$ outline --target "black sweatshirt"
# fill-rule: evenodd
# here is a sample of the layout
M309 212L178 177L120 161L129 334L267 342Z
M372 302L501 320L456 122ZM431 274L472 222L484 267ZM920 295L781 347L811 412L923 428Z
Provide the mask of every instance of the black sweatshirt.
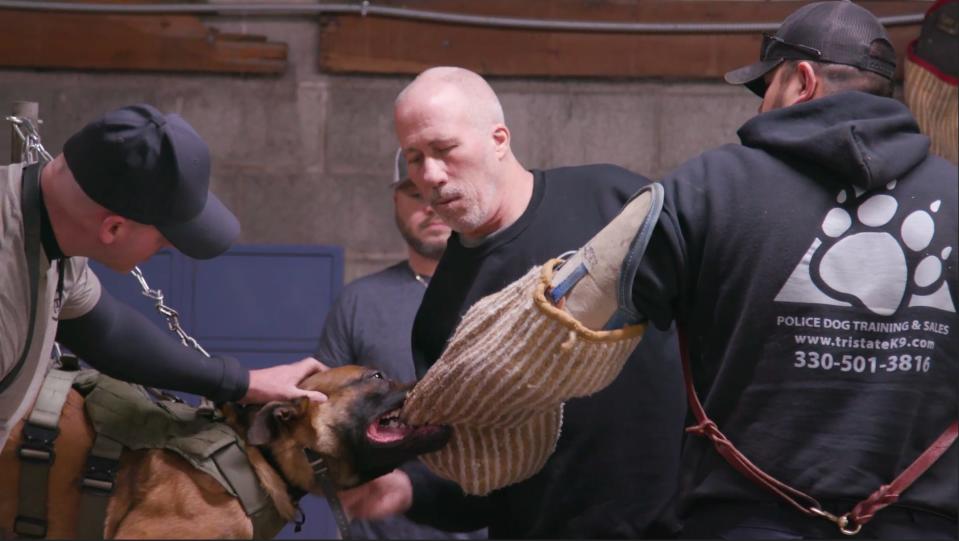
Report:
M650 328L617 380L595 396L568 401L557 449L540 472L528 480L498 490L485 497L465 497L457 485L432 475L423 467L408 469L414 486L414 502L409 517L446 529L468 530L487 525L492 538L565 537L586 538L660 536L668 534L669 503L677 485L678 460L685 408L675 334ZM474 247L464 247L454 233L434 275L415 320L413 335L414 358L419 377L438 359L459 320L473 303L518 279L532 267L586 242L617 214L627 199L649 181L624 169L608 164L534 171L534 189L530 204L518 221Z
M928 152L929 143L906 107L896 100L855 92L846 92L755 116L739 130L742 145L727 145L690 160L663 180L666 205L635 282L634 303L662 327L676 320L687 327L694 375L707 412L750 460L773 475L824 502L837 502L833 512L844 512L880 486L889 483L956 419L959 374L957 228L957 168ZM728 466L703 438L690 438L683 458L684 490L686 503L741 502L743 508L755 508L754 501L775 499ZM959 504L958 448L954 444L945 456L900 497L898 504L955 518ZM872 523L885 520L881 510Z

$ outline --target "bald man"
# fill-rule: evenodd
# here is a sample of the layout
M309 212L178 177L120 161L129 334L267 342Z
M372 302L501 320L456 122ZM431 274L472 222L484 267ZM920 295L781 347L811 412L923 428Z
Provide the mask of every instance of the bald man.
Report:
M91 258L118 272L127 272L162 248L172 246L191 258L210 259L227 250L240 233L237 219L208 189L210 165L208 147L185 120L145 104L126 107L108 113L68 139L61 154L48 163L0 166L0 307L0 448L5 442L12 427L31 409L48 369L55 338L100 371L117 378L142 384L203 395L217 401L263 402L305 396L322 401L326 396L297 389L297 382L325 366L310 357L294 364L249 371L232 358L217 356L209 358L179 342L103 290L86 261Z
M511 152L511 137L497 95L481 76L459 67L438 67L423 72L397 96L394 108L395 128L413 183L454 231L425 295L413 328L413 353L419 378L440 356L456 324L477 300L500 289L557 253L574 249L602 228L631 196L650 181L613 165L592 165L528 171ZM468 496L454 483L440 479L421 466L405 468L343 495L354 516L376 517L403 512L412 519L446 529L463 531L488 526L490 538L567 537L587 538L661 536L671 534L668 504L677 482L679 448L685 409L674 333L650 330L615 383L593 396L568 402L564 411L562 434L555 451L538 474L483 496Z

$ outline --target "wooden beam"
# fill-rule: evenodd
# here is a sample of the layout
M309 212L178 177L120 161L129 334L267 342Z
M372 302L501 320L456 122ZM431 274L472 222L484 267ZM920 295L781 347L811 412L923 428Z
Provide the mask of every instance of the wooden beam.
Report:
M758 32L739 34L671 34L603 33L507 29L418 21L371 16L340 15L321 18L320 70L336 73L377 73L414 74L434 65L458 65L492 76L717 78L732 68L757 61L761 38ZM468 0L380 0L377 4L444 12L546 19L627 22L779 22L807 1L666 0L591 0L486 0L479 2ZM905 0L876 0L862 3L878 16L923 13L931 3ZM901 58L907 43L918 35L919 25L893 27L888 31Z
M195 16L131 15L113 15L0 9L0 67L27 68L59 68L93 70L212 72L267 74L282 74L287 66L287 47L286 43L268 42L264 37L221 33L213 28L208 28Z

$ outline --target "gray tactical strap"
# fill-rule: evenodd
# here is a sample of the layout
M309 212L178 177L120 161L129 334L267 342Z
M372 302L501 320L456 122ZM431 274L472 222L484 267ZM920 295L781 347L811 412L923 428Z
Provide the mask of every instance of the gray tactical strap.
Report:
M123 450L122 444L102 434L98 433L87 459L85 470L81 479L80 507L77 526L77 539L103 539L107 506L113 492L120 456Z
M47 528L47 502L50 469L55 458L54 442L59 432L58 425L62 409L77 373L53 369L47 374L33 409L24 425L18 455L20 459L20 469L18 511L14 526L15 532L19 535L30 537L45 537Z
M79 372L56 369L51 369L47 374L29 418L27 422L53 429L58 427L62 409L74 381Z
M245 453L235 441L215 452L211 457L223 476L233 489L245 512L252 522L254 530L254 539L272 538L285 522L279 515L269 496L262 487Z

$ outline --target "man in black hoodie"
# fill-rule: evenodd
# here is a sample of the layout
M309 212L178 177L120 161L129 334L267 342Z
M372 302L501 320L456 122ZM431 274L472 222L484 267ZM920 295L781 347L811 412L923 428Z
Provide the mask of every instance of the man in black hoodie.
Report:
M740 471L752 467L741 460L735 469L702 437L691 436L684 446L682 501L684 536L714 538L839 537L837 527L869 537L910 538L956 538L959 480L954 437L959 376L957 228L957 168L928 152L929 142L904 104L890 98L896 59L887 35L874 15L850 2L822 2L806 5L788 17L775 35L765 35L758 63L727 73L727 82L744 85L763 98L759 114L739 129L741 144L723 146L688 161L662 181L662 212L648 231L620 227L641 205L628 204L619 216L561 268L552 283L568 310L581 321L604 322L598 307L617 304L616 291L633 291L619 299L619 309L664 328L675 321L684 332L694 385L713 424L701 422L701 433L717 435L717 428L758 468L805 494L761 486ZM940 437L945 453L897 497L898 485L876 500L855 506L901 473ZM617 238L636 238L627 258L611 249ZM622 271L603 276L603 258ZM588 272L569 292L566 287L578 277L577 268ZM889 504L868 521L876 504Z

